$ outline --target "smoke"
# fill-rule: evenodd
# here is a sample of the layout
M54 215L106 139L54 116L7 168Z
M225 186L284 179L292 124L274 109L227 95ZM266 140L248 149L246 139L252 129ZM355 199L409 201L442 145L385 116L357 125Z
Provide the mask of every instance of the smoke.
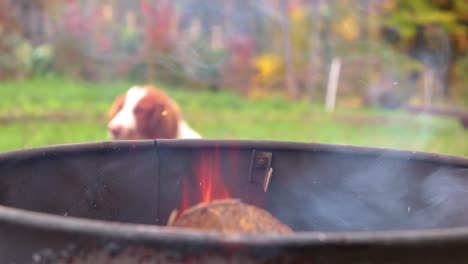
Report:
M332 163L332 158L326 158L316 163L302 167L297 171L293 170L288 174L300 174L299 170L307 170L301 177L295 178L290 183L282 182L281 190L276 189L277 193L273 195L272 212L284 222L299 231L309 230L334 232L343 231L366 231L409 230L468 226L468 215L465 210L468 199L468 169L445 167L439 167L435 164L411 160L411 153L400 160L385 154L374 160L367 159L350 161L338 159L341 163Z
M422 189L420 196L422 201L422 206L415 211L411 219L414 226L425 228L439 227L456 226L466 226L468 223L468 216L466 213L466 206L464 201L468 201L468 169L463 169L447 170L441 169L428 176L421 184Z

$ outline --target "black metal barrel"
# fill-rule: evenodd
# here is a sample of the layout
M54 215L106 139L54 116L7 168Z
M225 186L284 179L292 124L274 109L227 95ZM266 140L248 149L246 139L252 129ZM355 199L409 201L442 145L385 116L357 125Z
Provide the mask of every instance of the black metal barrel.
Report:
M298 263L467 263L468 257L468 158L399 150L289 142L208 140L148 140L144 141L118 141L55 146L0 153L0 263ZM293 235L227 235L164 227L171 211L180 207L185 195L190 192L190 203L196 203L200 193L198 167L208 161L208 172L219 175L232 197L262 207L296 231Z

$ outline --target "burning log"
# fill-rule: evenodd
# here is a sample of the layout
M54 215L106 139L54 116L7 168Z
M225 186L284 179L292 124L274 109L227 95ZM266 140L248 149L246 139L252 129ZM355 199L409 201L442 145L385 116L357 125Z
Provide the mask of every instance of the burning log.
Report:
M245 204L235 199L226 199L222 200L216 200L209 203L202 203L186 210L177 216L177 211L173 211L168 222L168 226L192 228L202 230L219 231L225 233L277 234L289 234L294 232L291 229L272 216L269 212L254 206Z

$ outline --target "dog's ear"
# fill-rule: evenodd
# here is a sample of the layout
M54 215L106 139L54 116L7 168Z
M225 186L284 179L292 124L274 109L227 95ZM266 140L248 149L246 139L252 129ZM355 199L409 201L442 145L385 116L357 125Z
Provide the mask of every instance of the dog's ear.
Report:
M152 110L151 117L149 121L149 128L151 132L153 138L168 139L176 138L177 137L179 121L180 117L180 112L179 108L176 103L169 98L163 98L165 99L154 105Z
M125 98L125 96L124 95L120 95L116 97L108 113L109 120L110 119L112 119L122 108L124 104Z

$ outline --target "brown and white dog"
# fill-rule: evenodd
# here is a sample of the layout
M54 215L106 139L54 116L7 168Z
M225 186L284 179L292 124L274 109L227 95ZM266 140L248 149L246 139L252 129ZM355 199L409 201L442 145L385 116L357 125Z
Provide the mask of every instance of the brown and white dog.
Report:
M118 96L115 100L110 110L110 121L108 125L108 130L111 137L116 140L151 139L197 139L201 138L200 134L193 130L182 117L178 104L162 91L152 86L133 86L126 93Z

